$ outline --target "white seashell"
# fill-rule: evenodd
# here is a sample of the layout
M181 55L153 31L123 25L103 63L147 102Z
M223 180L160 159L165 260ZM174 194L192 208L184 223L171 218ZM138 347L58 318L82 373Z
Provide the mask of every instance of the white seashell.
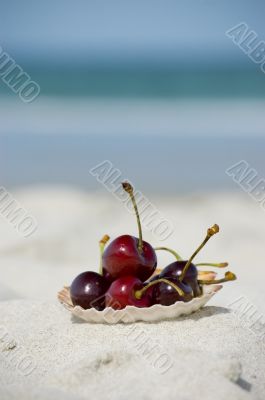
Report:
M183 315L189 315L202 308L222 287L221 285L211 285L203 287L203 295L194 299L189 302L177 302L169 306L158 305L154 305L148 308L140 308L132 306L128 306L121 310L115 310L109 307L101 311L99 311L93 308L85 310L79 306L73 306L70 296L69 287L64 287L58 294L59 301L75 316L87 322L94 323L108 324L127 323L133 323L138 321L151 322L156 322L169 319L175 319Z

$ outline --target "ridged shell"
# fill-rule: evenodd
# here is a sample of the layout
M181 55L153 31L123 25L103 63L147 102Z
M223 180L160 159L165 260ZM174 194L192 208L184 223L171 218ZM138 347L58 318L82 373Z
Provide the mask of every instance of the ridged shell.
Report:
M211 285L209 286L204 286L203 295L199 297L195 298L191 301L186 303L182 302L176 302L175 304L168 306L158 305L154 305L148 308L139 308L132 306L128 306L121 310L115 310L109 307L102 311L99 311L93 308L85 310L79 306L74 307L71 301L69 289L67 286L58 293L58 299L73 315L89 323L113 324L122 323L131 323L139 321L150 322L156 322L169 319L175 319L183 315L188 315L193 313L201 308L212 298L214 294L223 287L220 285Z

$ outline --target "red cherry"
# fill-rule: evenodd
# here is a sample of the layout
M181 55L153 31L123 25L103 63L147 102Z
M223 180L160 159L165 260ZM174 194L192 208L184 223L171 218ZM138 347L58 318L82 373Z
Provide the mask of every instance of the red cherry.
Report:
M143 242L142 252L139 252L138 246L139 240L135 237L128 235L123 235L112 241L103 254L103 272L105 276L110 276L114 279L124 276L133 275L143 281L147 280L152 275L156 268L157 264L157 260L156 255L151 245L144 241Z
M104 252L102 260L103 264L103 271L105 278L113 280L122 276L133 275L143 281L147 280L152 275L156 268L157 264L157 259L156 254L151 245L143 240L140 219L132 187L129 183L126 182L122 184L125 191L130 195L136 214L139 233L139 239L133 236L127 235L120 236L113 241L111 243Z
M109 239L110 239L108 235L104 235L104 237L100 240L99 244L100 248L100 274L92 271L87 271L80 274L75 278L71 285L70 290L70 295L74 306L80 306L85 309L94 308L101 311L105 308L105 293L109 287L110 283L106 278L102 276L102 254L104 250L105 246Z
M125 276L114 281L109 288L105 296L105 301L106 307L111 307L117 310L122 309L129 305L137 307L149 307L151 304L151 297L147 294L142 295L139 299L136 292L141 290L144 286L141 280L133 276Z
M169 283L163 281L157 284L152 287L152 294L153 304L159 304L167 306L171 305L179 301L188 302L193 299L193 293L192 288L188 285L181 282L176 278L170 278L167 279ZM178 287L179 291L178 291L173 287L172 283Z
M207 230L207 233L205 238L198 248L197 248L188 261L183 261L179 255L174 250L164 247L155 248L158 250L165 250L170 252L176 257L177 261L169 265L159 274L159 278L165 278L169 279L173 278L173 279L177 278L179 282L188 285L192 288L194 296L197 297L201 295L202 291L199 283L202 283L204 281L198 282L198 271L196 266L192 262L195 257L205 245L209 240L210 238L219 232L219 226L216 224ZM222 266L226 266L226 262L220 265ZM216 266L220 266L218 263Z
M199 297L201 294L201 289L198 283L198 271L196 266L192 263L191 263L187 271L183 280L183 283L189 285L192 289L195 297ZM166 278L170 280L172 278L179 278L181 275L188 261L186 261L180 260L182 261L177 261L168 265L169 266L165 267L159 275L160 278Z
M73 304L76 306L78 305L85 309L94 308L99 310L103 310L105 306L104 301L104 295L109 287L109 283L105 279L104 277L97 273L91 271L87 271L77 276L72 283L70 289L70 293Z

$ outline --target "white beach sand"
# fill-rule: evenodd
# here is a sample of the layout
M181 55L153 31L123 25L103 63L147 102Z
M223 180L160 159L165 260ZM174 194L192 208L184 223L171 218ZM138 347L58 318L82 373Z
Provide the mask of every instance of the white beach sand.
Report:
M80 398L115 399L133 398L154 399L168 398L193 399L247 399L258 398L258 394L264 393L264 351L251 333L243 327L239 321L221 307L208 307L190 317L156 324L118 325L114 326L80 323L76 320L72 321L67 311L56 304L34 301L14 301L0 304L1 325L7 327L9 338L16 339L17 347L1 345L2 350L1 361L2 393L1 399L18 398L18 392L22 399L49 398L49 393L53 393L53 398L63 399L66 393L72 398ZM169 370L163 367L165 353L170 357ZM155 342L157 344L151 356L146 355ZM34 368L33 372L27 376L23 376L23 369L30 371ZM25 368L20 360L29 355L31 360L25 359ZM7 337L4 344L9 342Z
M65 284L69 284L78 273L88 269L97 270L99 261L98 250L98 240L107 232L112 238L125 233L137 234L135 220L122 205L107 192L89 194L68 188L52 188L44 187L24 190L12 194L38 220L38 230L30 238L22 238L2 216L0 224L0 373L0 399L84 399L94 397L98 399L123 399L127 398L150 399L263 399L265 392L265 328L264 321L265 307L263 254L265 231L264 217L265 211L245 193L197 195L174 198L152 197L153 202L162 214L174 223L175 231L166 243L168 247L174 248L185 257L189 256L202 240L208 227L215 223L220 224L221 232L212 239L198 257L196 261L230 261L229 269L238 274L238 281L226 284L205 309L188 317L156 324L117 325L113 326L86 324L74 319L56 300L56 293ZM152 355L168 354L173 365L163 375L153 360L143 354L149 348L141 347L141 340L156 345ZM166 244L154 238L151 232L144 230L144 237L155 246ZM171 255L159 253L159 266L164 266L173 260ZM238 311L237 305L250 306L251 313ZM33 372L29 366L25 377L25 361L32 362Z

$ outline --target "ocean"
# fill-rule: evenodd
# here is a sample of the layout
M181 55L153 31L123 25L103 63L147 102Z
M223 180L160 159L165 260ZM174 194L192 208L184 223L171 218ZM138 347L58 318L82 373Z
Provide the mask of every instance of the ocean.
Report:
M199 191L238 190L234 182L225 174L226 168L243 159L260 174L261 178L265 176L264 158L265 140L265 76L259 71L201 71L145 70L125 71L83 70L43 71L32 67L29 72L42 89L40 95L32 104L25 104L1 82L0 107L0 183L9 188L48 184L77 186L87 190L101 190L100 185L89 173L90 168L108 159L115 168L119 169L123 177L135 182L140 189L148 192L169 193L179 193Z

